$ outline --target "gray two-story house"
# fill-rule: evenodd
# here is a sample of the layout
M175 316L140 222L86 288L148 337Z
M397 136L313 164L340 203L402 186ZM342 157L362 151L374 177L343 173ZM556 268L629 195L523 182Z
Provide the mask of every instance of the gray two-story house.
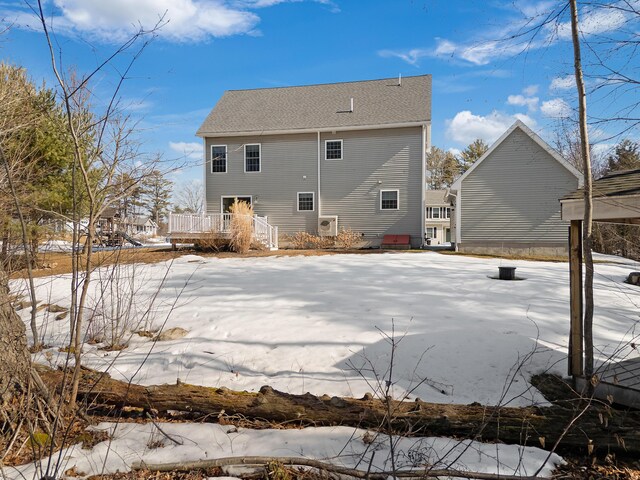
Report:
M196 133L204 141L206 207L208 213L225 213L236 198L251 203L256 214L267 217L270 224L278 226L281 234L292 234L300 231L323 235L334 235L342 228L358 231L370 245L379 245L386 234L410 234L412 246L420 246L425 238L424 179L425 150L430 146L431 126L431 75L411 77L291 87L226 91Z

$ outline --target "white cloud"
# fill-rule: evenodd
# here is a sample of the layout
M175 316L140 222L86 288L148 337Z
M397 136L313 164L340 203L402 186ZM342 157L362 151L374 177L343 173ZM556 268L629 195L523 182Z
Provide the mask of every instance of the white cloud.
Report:
M446 133L447 137L462 144L467 145L479 138L489 143L493 143L497 139L517 120L521 120L529 126L533 128L536 122L529 116L522 114L509 115L495 110L486 116L474 115L471 111L466 110L457 113L454 118L446 121L447 128Z
M532 96L536 95L539 89L539 86L537 85L532 85L525 87L523 90L523 94L527 96Z
M568 103L562 99L556 98L544 102L541 104L540 109L543 114L548 117L557 118L568 118L571 114L572 110Z
M507 57L521 52L523 47L514 43L506 42L489 41L470 43L466 45L458 44L446 39L436 38L436 48L416 48L408 50L382 50L377 53L383 57L397 57L412 65L417 65L420 59L425 57L436 58L451 57L458 58L475 65L486 65L496 58Z
M221 37L238 34L251 33L259 21L258 15L240 8L229 6L220 0L53 0L53 9L49 17L51 23L58 33L85 35L109 42L120 42L127 39L141 28L148 30L157 26L160 22L163 26L156 32L159 36L170 41L185 42L197 42L212 37ZM37 25L36 18L18 10L9 11L5 10L1 13L9 20L13 20L18 27L31 28Z
M527 97L523 95L509 95L507 101L508 105L522 106L526 106L529 111L536 111L539 99L538 97Z
M431 55L430 51L426 49L412 49L408 51L380 50L377 54L384 58L394 57L399 58L403 60L411 65L417 66L420 59L427 56Z
M580 31L584 36L588 36L611 32L619 29L627 23L628 19L628 15L620 9L614 8L605 8L597 6L593 9L583 8L580 13L580 18L579 25ZM556 33L560 39L567 40L571 39L571 26L570 22L566 22L559 24Z
M593 154L598 157L603 158L611 154L615 150L616 144L614 143L593 143L591 146Z
M457 157L459 157L462 152L460 149L453 147L450 148L446 151Z
M575 75L567 75L562 77L556 77L552 79L549 89L553 91L564 90L575 88Z
M169 147L174 151L181 155L188 158L201 160L203 157L203 147L202 143L194 142L169 142Z

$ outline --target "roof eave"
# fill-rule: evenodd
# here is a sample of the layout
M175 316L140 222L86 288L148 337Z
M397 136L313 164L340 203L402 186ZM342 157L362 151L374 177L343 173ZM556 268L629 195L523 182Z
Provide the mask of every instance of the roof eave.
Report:
M381 129L394 128L421 127L430 124L431 120L419 120L421 121L404 122L384 124L366 125L334 126L315 128L287 129L277 130L263 130L243 131L221 132L207 132L199 130L195 135L201 138L212 137L258 136L267 135L300 134L303 133L331 132Z

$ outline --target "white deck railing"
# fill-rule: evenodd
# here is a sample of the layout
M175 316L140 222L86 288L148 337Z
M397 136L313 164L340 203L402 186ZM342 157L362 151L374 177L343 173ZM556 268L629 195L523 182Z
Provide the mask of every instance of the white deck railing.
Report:
M190 234L215 233L226 234L230 232L231 219L234 214L229 213L207 214L177 214L169 213L168 230L169 235L177 236ZM278 228L269 224L266 217L261 217L255 214L252 218L252 225L254 238L263 244L268 248L278 250Z

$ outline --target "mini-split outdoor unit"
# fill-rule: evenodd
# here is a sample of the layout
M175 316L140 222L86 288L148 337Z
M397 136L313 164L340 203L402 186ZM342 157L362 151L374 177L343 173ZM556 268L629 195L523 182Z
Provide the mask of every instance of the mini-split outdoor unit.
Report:
M337 236L338 232L338 216L322 216L318 218L318 232L319 236Z

